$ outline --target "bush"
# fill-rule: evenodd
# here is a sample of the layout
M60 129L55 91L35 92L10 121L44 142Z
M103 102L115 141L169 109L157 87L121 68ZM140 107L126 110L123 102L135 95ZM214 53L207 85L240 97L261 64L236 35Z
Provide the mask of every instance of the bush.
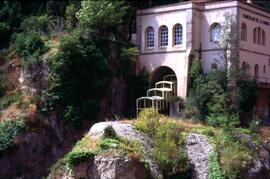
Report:
M177 124L176 120L170 119L165 117L158 114L157 110L153 109L154 108L150 108L144 110L140 113L138 118L135 122L135 127L139 130L146 133L152 138L153 142L153 146L150 154L153 159L158 163L161 168L166 174L169 177L179 173L184 173L189 171L190 167L188 159L184 150L183 143L183 139L181 135L181 126Z
M118 139L118 138L117 134L112 126L109 126L105 128L104 131L103 138Z
M135 120L135 125L136 129L137 129L147 134L151 137L153 137L155 135L156 129L157 129L159 124L159 120L161 116L158 112L158 111L153 108L148 108L146 109L145 109L141 112L140 113L136 121Z
M254 117L250 123L249 124L249 129L253 132L258 132L260 125L261 120L256 116L254 116Z
M209 114L211 115L207 117L207 123L212 126L217 127L222 127L226 130L232 130L240 124L240 120L238 115L236 114L219 114L221 115L215 114Z
M15 46L17 53L24 57L24 62L28 61L27 60L27 57L37 58L41 56L40 55L44 54L48 49L38 34L33 32L34 33L23 33L17 34L17 36L15 42Z
M13 146L13 145L12 141L17 134L25 127L25 124L23 120L21 119L16 119L12 120L10 119L6 119L0 122L0 152L2 152Z
M25 33L26 32L30 32L37 33L35 32L42 33L47 33L48 31L48 24L50 21L51 20L49 16L45 15L40 15L42 16L32 16L25 18L21 24L21 26Z

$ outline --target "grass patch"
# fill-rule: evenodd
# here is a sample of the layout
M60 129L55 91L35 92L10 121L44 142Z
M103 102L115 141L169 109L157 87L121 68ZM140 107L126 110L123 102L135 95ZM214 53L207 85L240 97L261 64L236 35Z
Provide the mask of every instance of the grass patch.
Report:
M216 152L212 152L209 157L209 179L225 179L224 173L222 169L218 160L218 157Z
M247 165L251 160L253 157L252 152L246 145L246 141L243 141L233 135L233 133L229 133L225 132L221 129L214 138L215 147L218 154L219 159L221 168L224 172L225 177L228 178L232 179L243 178L246 172L247 166Z

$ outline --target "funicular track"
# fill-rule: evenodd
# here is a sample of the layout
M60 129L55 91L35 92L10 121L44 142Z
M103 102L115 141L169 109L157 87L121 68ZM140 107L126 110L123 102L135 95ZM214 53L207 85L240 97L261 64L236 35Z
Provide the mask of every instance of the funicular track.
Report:
M146 108L152 108L150 107L157 109L160 113L164 114L168 114L169 110L169 102L171 98L172 97L177 95L177 85L176 76L171 74L163 77L162 81L156 82L154 88L150 88L147 92L147 96L137 98L136 103L136 107L137 115L138 115L140 111Z

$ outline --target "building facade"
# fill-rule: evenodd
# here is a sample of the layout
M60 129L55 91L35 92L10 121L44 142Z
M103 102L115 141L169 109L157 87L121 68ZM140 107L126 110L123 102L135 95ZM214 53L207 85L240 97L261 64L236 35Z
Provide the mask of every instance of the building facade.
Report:
M189 59L190 55L201 58L204 72L207 73L212 69L221 68L224 64L224 60L220 57L224 54L217 43L219 40L222 27L226 20L225 14L230 14L235 17L236 33L235 32L237 47L237 55L240 66L247 64L250 68L250 75L254 77L258 83L258 102L253 111L262 118L269 118L270 78L270 13L260 7L253 5L251 1L239 1L235 0L229 1L193 1L172 4L137 11L137 23L136 44L140 47L139 68L146 68L150 73L150 83L153 84L163 75L167 73L172 73L176 75L177 81L177 95L186 98L188 91L188 77Z

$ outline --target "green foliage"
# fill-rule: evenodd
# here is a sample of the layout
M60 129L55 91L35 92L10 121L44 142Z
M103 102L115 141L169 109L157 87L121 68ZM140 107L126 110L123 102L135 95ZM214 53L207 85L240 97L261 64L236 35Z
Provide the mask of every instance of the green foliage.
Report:
M215 81L209 81L207 82L202 76L194 80L194 89L193 87L190 91L190 94L188 98L188 104L189 106L197 108L199 113L198 114L197 118L204 120L207 115L209 111L209 109L208 105L213 97L214 95L218 95L222 93L223 91L222 87Z
M92 119L96 117L99 111L101 98L104 95L106 82L106 74L108 71L107 59L101 50L104 46L101 47L102 42L100 39L93 37L86 37L79 32L68 35L61 40L58 53L54 58L50 60L49 66L51 74L50 84L49 88L43 97L44 104L43 111L58 111L65 121L79 127L84 119Z
M79 22L85 25L94 27L94 29L99 29L99 31L102 31L108 29L112 30L111 29L119 27L122 23L122 20L127 10L127 6L124 5L124 1L120 1L118 0L114 1L104 0L99 1L93 0L89 0L87 1L82 1L81 4L81 8L76 14L77 19L78 18Z
M110 148L117 148L120 143L120 141L115 139L108 138L104 138L106 139L101 140L98 145L99 145L100 149L102 150L106 150Z
M75 28L77 20L76 17L77 8L76 7L74 4L70 4L66 7L65 20L65 24L67 29L70 30Z
M20 93L15 93L13 94L4 96L4 97L0 99L0 110L4 110L5 109L13 103L18 102L20 101L21 97Z
M224 174L224 172L223 172L219 163L217 154L214 152L212 152L209 156L209 179L225 179Z
M245 143L240 141L230 133L223 132L216 136L215 139L216 145L216 149L219 155L220 166L224 172L225 177L228 178L232 179L243 178L246 172L247 166L251 159L252 159L252 155L251 151L247 148Z
M202 129L198 131L204 135L211 137L214 136L214 128L212 127L204 127L206 128L202 128Z
M196 85L194 84L196 79L199 78L201 78L203 75L202 65L201 64L201 60L197 59L191 59L191 66L188 73L189 73L190 81L191 88L192 88Z
M112 126L109 126L105 128L104 131L103 138L118 139L118 138L117 134Z
M153 108L148 108L146 109L145 109L141 112L140 113L136 121L135 120L135 125L136 129L137 129L147 134L151 137L153 137L154 136L159 125L159 118L161 117L157 110L156 110Z
M128 48L122 48L120 54L120 59L119 57L121 68L120 66L121 70L123 76L128 79L129 78L135 73L135 66L137 58L139 54L139 51L137 47L130 47Z
M12 142L15 136L25 127L25 123L24 123L23 119L16 119L12 120L10 119L6 119L0 122L0 152L2 152L13 146L13 144Z
M258 132L260 125L261 120L257 117L259 116L254 116L254 117L250 123L249 124L249 129L253 132Z
M169 177L178 174L182 173L183 174L189 171L190 167L187 156L184 151L183 143L183 139L180 132L180 127L175 120L166 118L166 117L159 115L155 109L150 108L142 111L139 116L135 122L135 127L139 130L147 134L152 138L153 142L153 146L150 154L153 159L158 163L161 168L166 174Z
M67 166L70 170L73 166L75 166L83 162L88 160L90 157L94 157L95 155L95 153L90 151L78 151L76 152L71 152L67 154L66 159Z
M51 19L48 15L43 15L39 16L30 16L24 19L22 23L21 22L21 26L25 33L26 32L30 32L47 33L48 31L48 25Z
M237 111L241 112L239 113L248 112L253 109L254 105L256 104L257 98L257 85L255 80L239 80L237 83L238 89L236 95L237 107Z
M27 61L27 57L31 57L36 58L40 57L40 55L44 54L47 50L47 49L44 43L40 37L37 33L21 33L17 35L15 42L15 46L17 53L18 53L26 59L23 60Z
M233 113L231 114L211 114L207 117L207 121L209 125L216 127L222 127L226 130L232 130L240 124L239 115Z
M19 2L15 1L3 1L5 2L0 2L0 22L6 22L11 28L16 27L19 25L22 16L21 11L21 4Z

